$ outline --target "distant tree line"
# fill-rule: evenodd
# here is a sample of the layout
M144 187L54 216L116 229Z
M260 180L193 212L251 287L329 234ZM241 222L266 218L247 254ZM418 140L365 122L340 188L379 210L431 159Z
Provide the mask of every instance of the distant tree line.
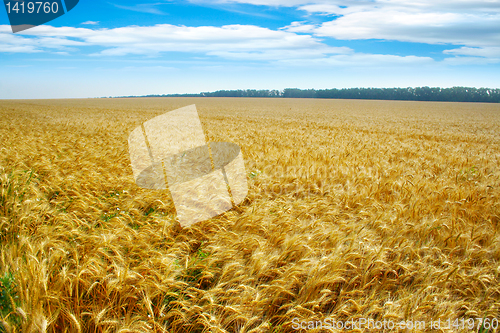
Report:
M221 90L213 92L204 92L197 94L182 94L148 95L142 97L256 97L279 98L313 98L336 99L360 99L383 100L435 101L460 102L477 102L500 103L500 89L479 88L469 87L455 87L449 88L429 87L406 88L354 88L332 89L309 89L287 88L282 91L276 90Z

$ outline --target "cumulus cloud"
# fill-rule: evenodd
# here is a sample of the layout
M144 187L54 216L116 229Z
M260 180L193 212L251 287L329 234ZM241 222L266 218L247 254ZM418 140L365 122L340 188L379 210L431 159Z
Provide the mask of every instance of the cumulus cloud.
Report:
M375 10L352 13L331 21L324 23L313 31L318 36L326 36L344 40L363 39L379 39L434 44L450 44L472 46L500 45L500 15L488 15L436 12L405 12L393 9L373 9Z
M92 56L109 56L144 55L149 57L167 52L183 52L229 60L250 62L263 62L286 65L329 65L333 66L352 65L422 64L432 62L431 58L368 54L357 53L347 47L335 47L327 45L317 37L281 30L275 30L249 25L230 25L219 27L210 26L192 27L163 24L152 26L133 26L110 29L95 29L85 28L41 26L25 31L21 34L1 33L7 30L7 26L0 27L0 50L16 50L28 52L41 52L46 51L55 52L70 51L77 47L93 46ZM99 47L103 49L95 53L95 47Z
M34 53L43 52L44 50L59 51L73 51L77 49L75 47L86 45L84 42L72 40L65 38L50 36L41 36L38 38L29 38L16 34L11 34L9 26L0 26L0 52L11 53Z
M482 59L488 59L487 63L498 62L500 58L500 0L327 0L219 0L219 3L243 3L257 5L295 7L305 14L303 21L296 22L277 30L251 25L199 26L195 27L164 24L149 26L131 26L109 29L40 26L15 35L7 34L7 26L0 26L0 52L70 52L85 46L92 46L92 56L118 56L135 55L158 56L166 52L184 52L196 55L217 57L221 59L294 63L299 64L304 58L314 63L334 64L370 61L383 65L386 61L402 64L407 63L427 63L434 60L427 57L402 57L395 55L369 55L358 53L347 47L335 47L327 45L323 39L330 38L341 40L363 40L372 39L418 43L451 45L443 54L451 58L465 58L461 60L448 60L448 63L472 62L485 63ZM156 4L139 5L126 9L144 11L158 14ZM324 15L323 20L310 19L309 15ZM91 25L98 22L88 21L82 24ZM190 0L194 2L203 2L206 0Z
M308 58L321 57L332 54L345 54L353 51L345 47L332 47L324 44L316 38L309 35L298 35L294 33L248 25L230 25L219 27L209 26L191 27L163 24L152 26L133 26L110 29L96 29L65 27L40 26L29 30L20 35L6 34L0 34L0 43L22 46L30 46L34 52L52 48L60 48L74 46L98 46L104 48L95 56L120 56L135 54L151 56L158 55L163 52L182 52L201 53L229 59L242 59L262 61L284 58Z
M229 2L277 6L293 6L310 15L326 15L327 21L317 25L312 24L307 21L293 23L282 29L289 32L308 33L321 37L330 37L341 40L353 40L374 39L431 44L450 44L468 47L485 48L481 56L489 56L492 47L500 47L500 0L341 0L297 0L293 1L279 0L223 0ZM333 17L328 20L328 14ZM458 51L453 55L460 55Z

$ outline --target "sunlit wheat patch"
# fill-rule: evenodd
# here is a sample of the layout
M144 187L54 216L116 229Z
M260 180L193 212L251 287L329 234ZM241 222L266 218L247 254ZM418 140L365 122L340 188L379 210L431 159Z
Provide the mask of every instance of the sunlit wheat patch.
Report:
M0 105L0 331L12 332L293 332L293 319L313 321L359 318L426 321L462 318L500 318L500 107L493 104L437 103L282 99L221 99L156 98L150 99L56 100L4 101ZM185 228L180 228L170 191L138 188L131 171L127 143L129 132L144 122L171 110L195 103L209 142L233 142L242 148L249 191L242 203L218 216Z

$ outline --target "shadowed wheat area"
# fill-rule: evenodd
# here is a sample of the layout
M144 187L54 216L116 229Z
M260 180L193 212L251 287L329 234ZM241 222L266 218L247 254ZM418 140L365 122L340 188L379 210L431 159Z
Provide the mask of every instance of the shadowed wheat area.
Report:
M280 99L180 98L45 100L0 101L0 332L295 332L340 332L344 330L315 325L324 322L370 319L374 321L419 321L426 325L408 331L431 332L430 322L440 320L442 332L487 332L487 325L477 325L479 319L500 320L500 105L488 104ZM175 219L176 213L168 191L143 190L134 183L127 147L128 134L143 122L165 112L196 103L208 140L237 143L243 150L250 193L241 205L215 218L181 229ZM453 321L465 319L465 326L446 327L447 320ZM372 326L352 331L383 331ZM469 319L476 321L473 329L466 326ZM396 327L393 332L407 331Z

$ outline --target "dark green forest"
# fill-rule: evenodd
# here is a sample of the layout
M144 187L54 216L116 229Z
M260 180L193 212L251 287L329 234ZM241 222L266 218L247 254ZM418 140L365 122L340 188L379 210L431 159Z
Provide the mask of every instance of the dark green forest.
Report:
M397 100L420 101L472 102L500 103L500 89L465 87L439 88L440 87L419 87L413 88L410 87L406 88L354 88L332 89L307 89L289 88L282 90L221 90L213 92L204 92L197 94L174 94L154 95L140 96L143 97L250 97L283 98L312 98L335 99L356 99L379 100ZM125 96L128 97L139 97L137 96Z

